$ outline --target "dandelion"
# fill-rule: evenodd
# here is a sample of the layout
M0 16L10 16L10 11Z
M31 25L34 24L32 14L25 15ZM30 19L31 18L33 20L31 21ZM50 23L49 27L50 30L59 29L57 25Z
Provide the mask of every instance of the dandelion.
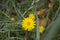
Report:
M25 30L30 31L34 29L35 27L35 21L28 17L26 19L25 17L23 21L22 22L22 26Z
M39 32L42 33L44 32L45 28L44 26L40 26L39 28Z
M29 18L34 19L35 19L35 15L31 13L29 14Z

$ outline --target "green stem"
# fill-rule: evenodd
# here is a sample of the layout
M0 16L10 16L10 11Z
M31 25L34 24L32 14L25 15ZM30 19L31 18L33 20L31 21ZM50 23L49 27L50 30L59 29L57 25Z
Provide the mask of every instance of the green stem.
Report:
M53 17L52 21L54 21L56 17L57 17L60 10L60 5L56 12L55 16Z
M36 20L36 40L40 40L40 34L38 30L39 30L39 22L38 17L36 13L37 5L37 4L36 2L35 8Z
M26 32L25 35L24 40L28 40L28 32Z
M8 38L6 39L10 40L10 29L8 32Z

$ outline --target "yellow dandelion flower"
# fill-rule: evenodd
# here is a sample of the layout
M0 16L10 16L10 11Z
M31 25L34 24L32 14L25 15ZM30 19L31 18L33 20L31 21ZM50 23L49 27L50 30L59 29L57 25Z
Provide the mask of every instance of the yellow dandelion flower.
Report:
M39 32L42 33L44 32L45 28L44 26L40 26L39 28Z
M32 13L30 13L29 16L30 17L28 18L35 19L35 15Z
M13 17L10 18L11 21L15 21L15 18Z
M24 18L24 20L22 22L22 26L25 30L30 31L35 28L35 21L30 18L26 17L28 18Z

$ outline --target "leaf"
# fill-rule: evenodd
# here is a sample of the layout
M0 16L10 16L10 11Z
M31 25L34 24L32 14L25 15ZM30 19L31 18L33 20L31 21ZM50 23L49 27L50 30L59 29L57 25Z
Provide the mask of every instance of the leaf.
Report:
M52 40L56 35L60 27L60 15L55 21L51 23L52 24L48 26L51 26L50 31L49 29L48 33L46 33L44 38L41 40ZM46 29L46 31L47 31L47 30Z

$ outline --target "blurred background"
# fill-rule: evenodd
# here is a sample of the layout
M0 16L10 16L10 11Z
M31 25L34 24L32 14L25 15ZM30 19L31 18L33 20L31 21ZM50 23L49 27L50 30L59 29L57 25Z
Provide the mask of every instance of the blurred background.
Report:
M60 40L60 0L0 0L0 40ZM23 19L24 18L28 16L30 12L31 13L32 13L38 16L39 25L41 25L45 26L46 30L41 34L42 33L37 32L35 28L34 30L30 32L28 30L28 32L23 29L22 30L21 23ZM37 34L39 33L40 35ZM38 38L40 39L35 39ZM37 36L39 37L36 37Z

